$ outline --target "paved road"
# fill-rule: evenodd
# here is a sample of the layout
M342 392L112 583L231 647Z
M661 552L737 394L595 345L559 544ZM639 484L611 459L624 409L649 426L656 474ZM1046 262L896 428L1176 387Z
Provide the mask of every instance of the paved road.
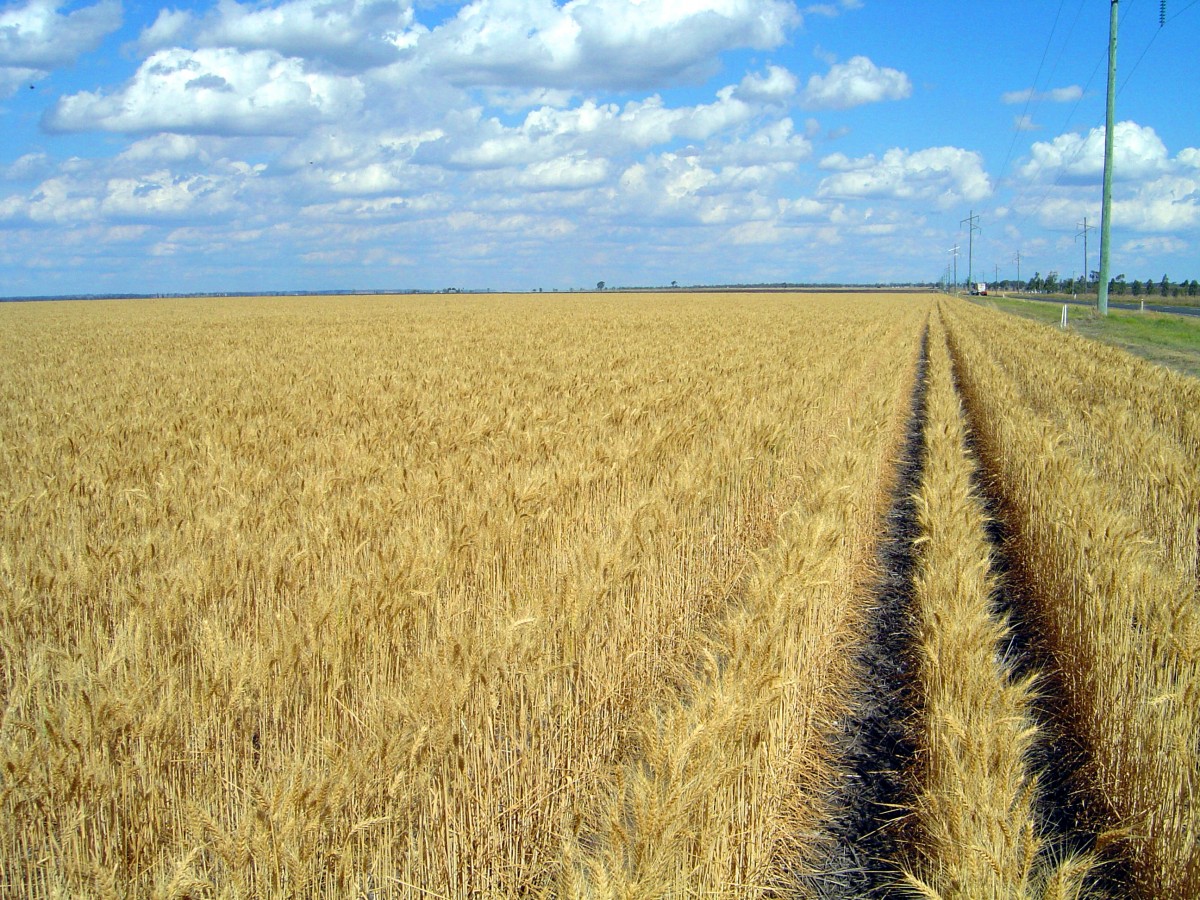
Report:
M1146 304L1145 309L1150 311L1196 317L1200 315L1200 307L1168 306L1153 304ZM1095 303L1091 301L1068 300L1026 295L1010 294L1009 296L1015 299L1031 300L1059 305L1065 304L1090 307L1094 307ZM1109 307L1113 308L1136 311L1140 309L1140 303L1113 302L1110 298Z

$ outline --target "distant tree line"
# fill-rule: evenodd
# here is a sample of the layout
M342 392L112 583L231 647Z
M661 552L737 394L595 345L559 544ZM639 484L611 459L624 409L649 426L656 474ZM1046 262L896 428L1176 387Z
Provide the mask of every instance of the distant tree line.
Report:
M1200 298L1200 283L1197 279L1173 281L1164 273L1159 279L1148 278L1144 281L1136 279L1128 282L1125 273L1109 280L1109 294L1113 296L1176 298ZM1086 280L1081 277L1060 279L1057 272L1051 270L1045 277L1038 272L1029 280L1008 279L993 283L988 286L997 290L1060 294L1096 293L1099 280L1098 272L1092 272L1090 278Z

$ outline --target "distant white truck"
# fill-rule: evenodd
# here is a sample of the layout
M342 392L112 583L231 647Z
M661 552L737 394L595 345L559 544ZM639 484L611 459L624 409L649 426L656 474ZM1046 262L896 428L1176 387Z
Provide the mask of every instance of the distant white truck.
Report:
M974 296L988 296L988 283L980 282L974 284L973 289L969 292Z

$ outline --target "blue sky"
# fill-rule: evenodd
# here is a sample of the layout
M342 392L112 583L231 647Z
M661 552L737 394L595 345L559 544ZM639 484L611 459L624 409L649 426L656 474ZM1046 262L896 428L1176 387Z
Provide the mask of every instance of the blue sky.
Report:
M966 281L968 234L960 219L979 214L973 262L976 278L1022 274L1078 274L1084 263L1078 223L1099 226L1108 5L1100 0L994 3L750 0L481 0L468 4L404 0L226 0L168 5L18 0L0 4L0 296L87 293L474 287L504 289L743 282L937 280L960 244L959 278ZM1119 48L1112 272L1130 279L1200 278L1200 2L1169 0L1162 28L1158 2L1123 0ZM1098 268L1099 228L1089 233L1090 268Z

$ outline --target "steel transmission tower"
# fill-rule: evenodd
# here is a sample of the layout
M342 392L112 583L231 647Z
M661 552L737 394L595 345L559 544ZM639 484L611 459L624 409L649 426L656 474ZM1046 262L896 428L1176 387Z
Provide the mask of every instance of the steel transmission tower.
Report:
M968 285L973 285L973 235L980 230L977 223L979 216L972 211L968 217L960 221L960 225L965 224L969 224L969 244L968 267Z
M1080 230L1076 235L1076 243L1082 235L1084 246L1084 266L1083 275L1085 294L1089 278L1088 261L1088 247L1087 234L1089 230L1094 230L1095 226L1088 225L1087 217L1085 216L1082 223L1077 225Z

